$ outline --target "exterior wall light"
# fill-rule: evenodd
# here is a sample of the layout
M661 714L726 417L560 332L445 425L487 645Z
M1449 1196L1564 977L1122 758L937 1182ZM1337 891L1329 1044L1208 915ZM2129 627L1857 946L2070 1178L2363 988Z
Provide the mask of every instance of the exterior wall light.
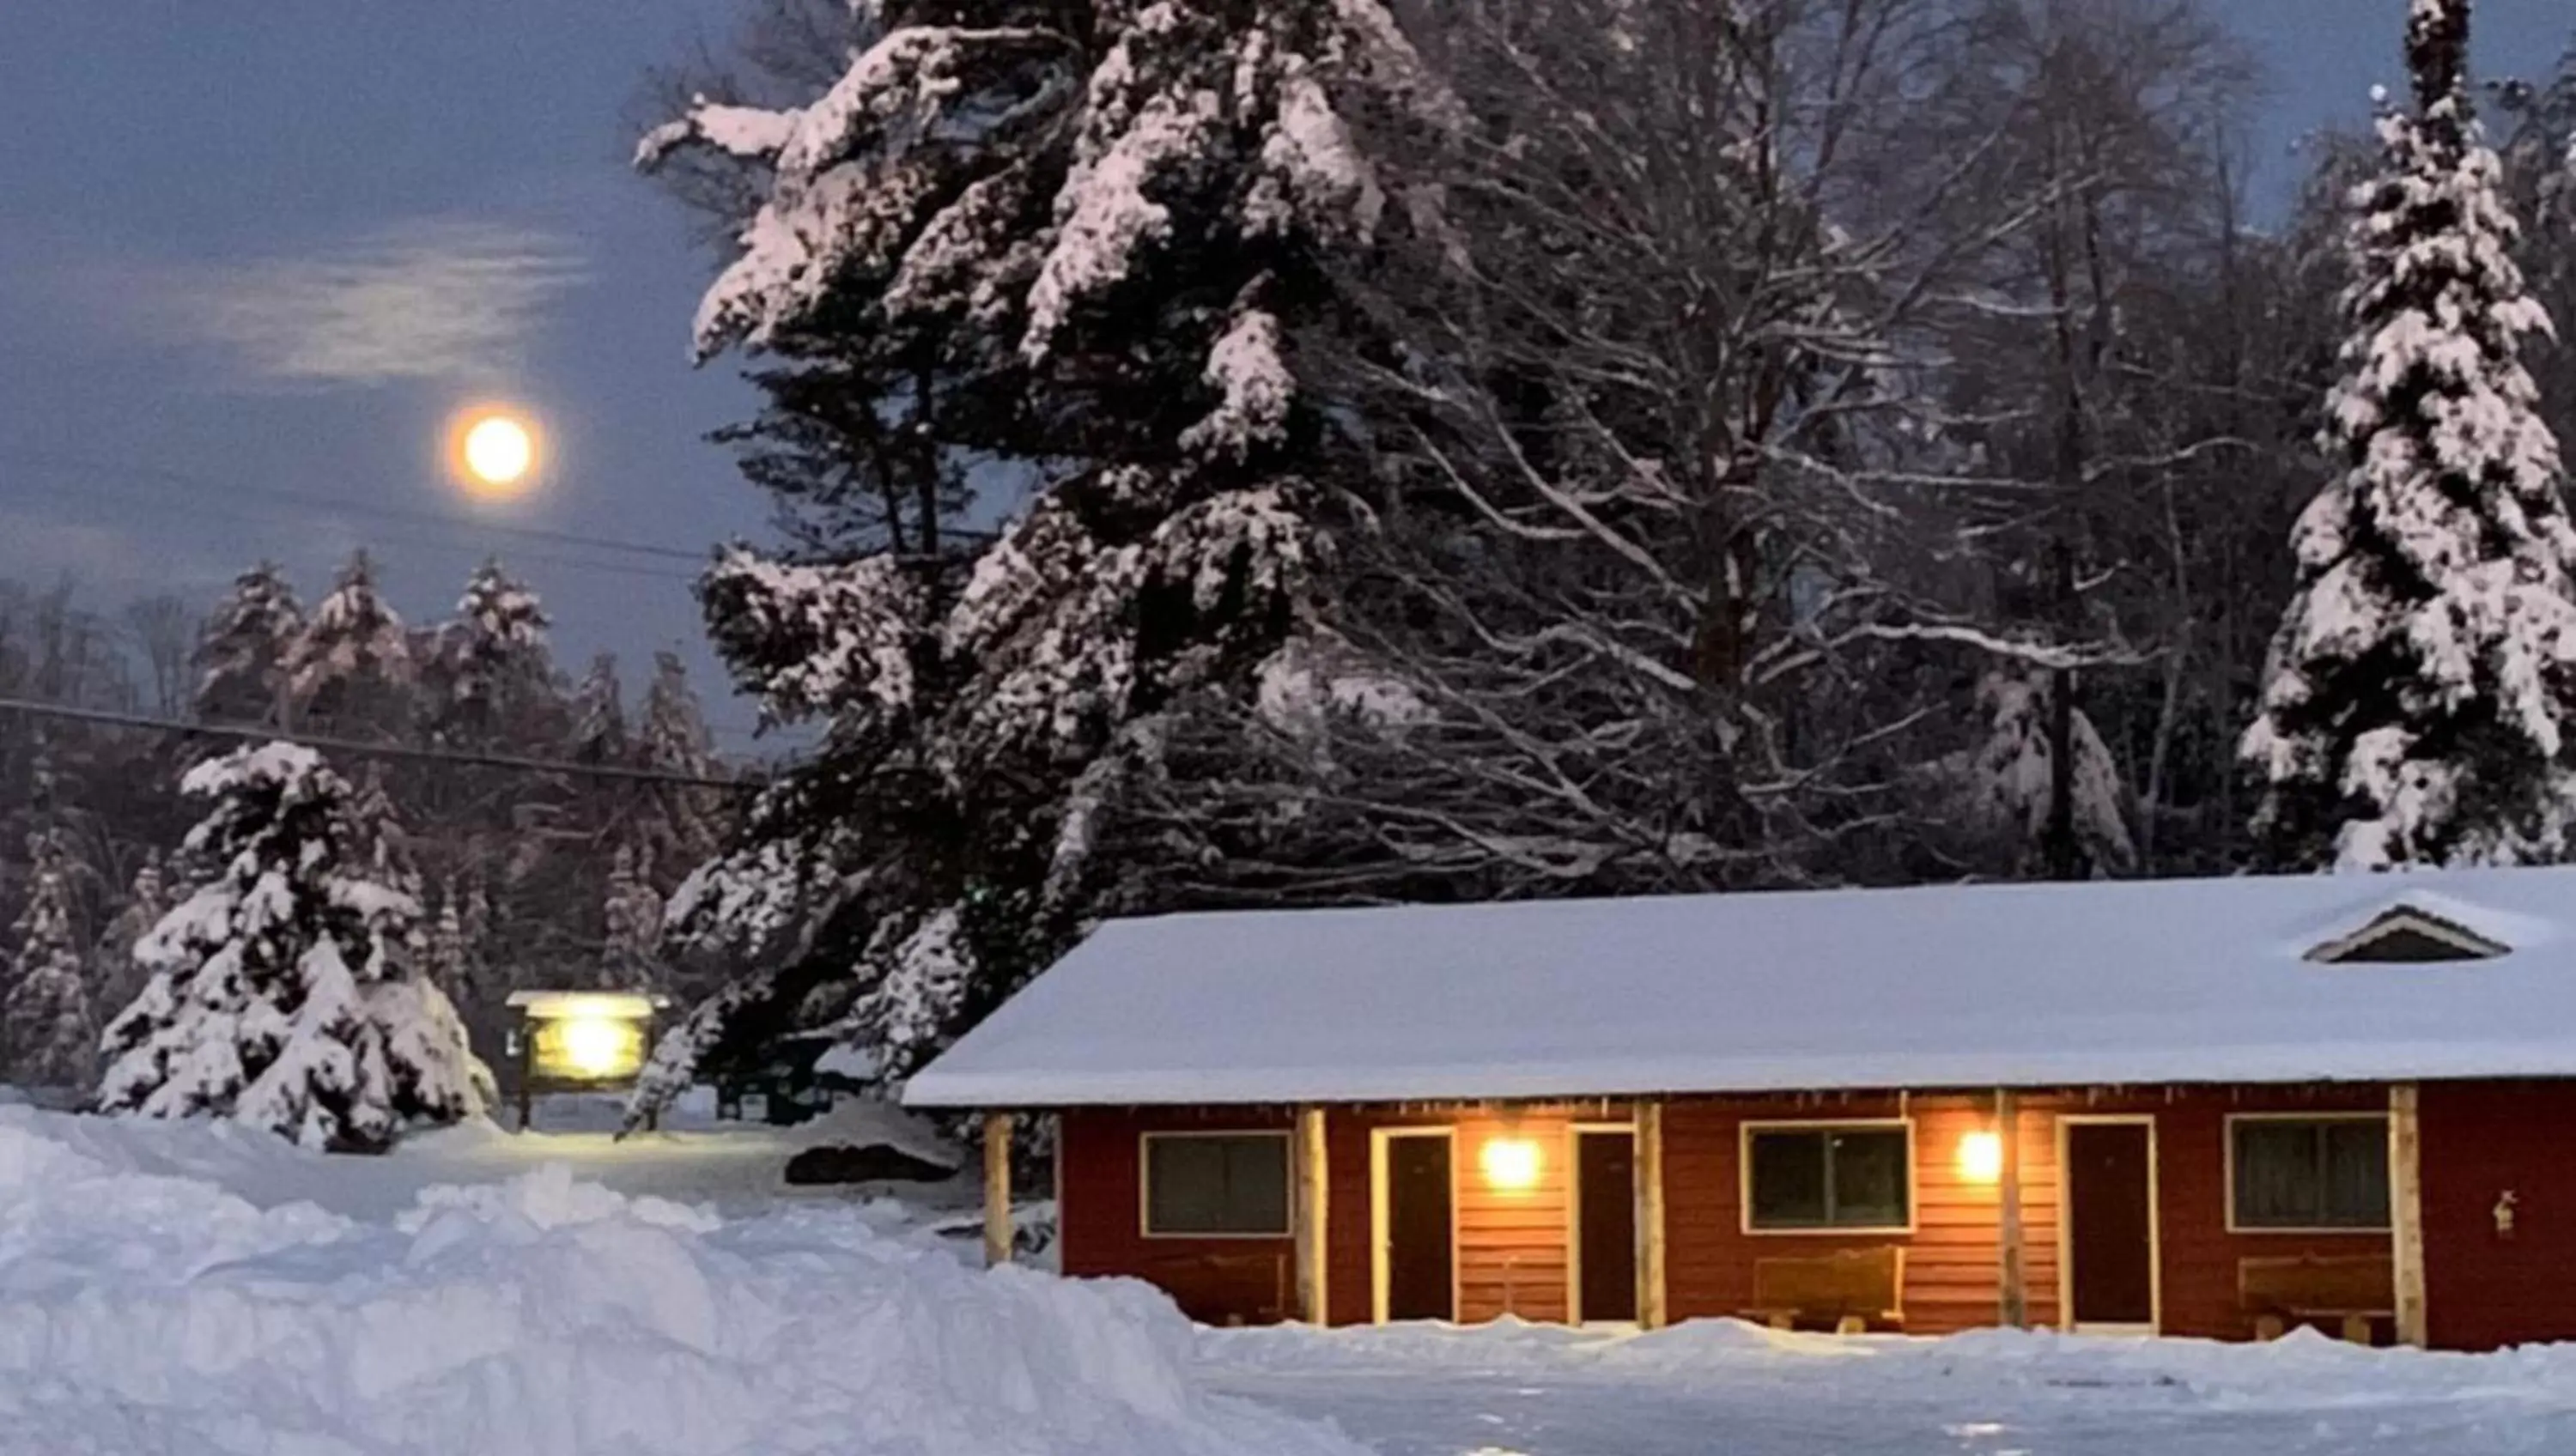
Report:
M1490 1138L1481 1146L1479 1164L1488 1185L1498 1190L1524 1191L1535 1186L1539 1179L1542 1161L1539 1145L1528 1137L1504 1135Z
M1960 1140L1957 1156L1958 1171L1966 1181L1977 1184L1994 1184L2000 1180L2004 1159L2004 1147L1999 1133L1988 1130L1967 1132Z

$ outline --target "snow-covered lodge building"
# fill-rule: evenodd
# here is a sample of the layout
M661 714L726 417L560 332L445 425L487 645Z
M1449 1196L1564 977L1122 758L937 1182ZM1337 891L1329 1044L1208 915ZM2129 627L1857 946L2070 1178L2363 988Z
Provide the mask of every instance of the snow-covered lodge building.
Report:
M1713 1316L1936 1333L1999 1323L2243 1338L2306 1322L2348 1336L2467 1349L2576 1336L2576 868L2418 874L1931 888L1178 916L1109 923L912 1081L912 1106L1057 1115L1062 1267L1153 1280L1202 1320L1672 1320Z

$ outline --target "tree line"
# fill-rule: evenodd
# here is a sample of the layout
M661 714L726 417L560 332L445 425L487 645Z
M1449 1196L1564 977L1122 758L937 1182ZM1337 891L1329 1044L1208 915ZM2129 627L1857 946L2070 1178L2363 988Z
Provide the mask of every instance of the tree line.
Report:
M2246 140L2259 71L2219 10L2192 0L1387 0L973 0L863 7L755 0L739 47L657 78L640 159L704 225L722 265L696 320L699 356L744 359L761 409L721 438L777 508L782 540L727 553L702 588L711 635L743 689L820 740L674 903L673 930L750 966L662 1049L656 1087L751 1058L786 1027L835 1026L897 1079L1104 916L1189 907L1476 899L2556 857L2567 782L2563 475L2549 440L2576 427L2576 355L2542 324L2576 319L2576 54L2552 76L2477 89L2465 75L2468 0L2422 0L2388 52L2412 77L2371 138L2312 138L2305 182L2276 219L2248 203Z
M13 907L11 947L0 981L0 1081L85 1093L100 1075L102 1035L151 988L153 960L138 949L197 893L219 887L247 844L328 842L334 876L386 892L346 941L357 987L382 981L433 986L485 1050L498 1045L505 998L516 988L606 986L690 995L717 965L662 949L662 901L728 832L730 791L456 762L435 755L497 754L714 781L726 778L682 663L664 652L638 694L604 653L575 679L553 662L541 599L495 561L474 571L449 617L407 625L383 598L374 562L359 552L308 608L274 564L253 566L202 611L176 596L155 596L113 616L88 608L70 583L43 592L0 583L0 698L253 733L430 750L431 756L332 755L330 764L232 753L235 735L201 735L0 711L0 787L11 810L0 830L0 903ZM309 793L335 806L277 840L283 802ZM206 764L232 764L191 800L181 785Z

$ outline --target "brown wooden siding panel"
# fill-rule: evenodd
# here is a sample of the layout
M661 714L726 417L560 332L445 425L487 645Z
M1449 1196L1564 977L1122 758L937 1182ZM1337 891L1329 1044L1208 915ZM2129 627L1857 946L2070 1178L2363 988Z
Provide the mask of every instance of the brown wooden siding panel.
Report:
M1916 1098L1690 1099L1673 1102L1667 1116L1667 1170L1672 1312L1676 1318L1739 1315L1751 1305L1754 1260L1899 1245L1907 1250L1904 1302L1908 1331L1936 1334L1995 1324L2000 1312L1997 1184L1972 1182L1959 1172L1960 1144L1967 1134L1993 1128L1991 1100L1960 1095ZM1914 1230L1907 1235L1746 1232L1742 1202L1741 1140L1744 1122L1862 1121L1907 1116L1914 1126ZM2035 1324L2056 1320L2056 1156L2047 1103L2026 1100L2018 1121L2029 1313Z
M1367 1323L1374 1315L1371 1153L1372 1133L1383 1128L1446 1128L1451 1131L1456 1197L1456 1270L1461 1321L1478 1323L1507 1314L1534 1321L1563 1321L1568 1311L1570 1189L1567 1134L1578 1113L1560 1108L1525 1110L1510 1118L1478 1111L1412 1111L1336 1108L1327 1117L1328 1160L1332 1170L1329 1305L1334 1324ZM1487 1140L1505 1135L1529 1139L1539 1148L1538 1182L1528 1190L1495 1190L1482 1173L1481 1154Z

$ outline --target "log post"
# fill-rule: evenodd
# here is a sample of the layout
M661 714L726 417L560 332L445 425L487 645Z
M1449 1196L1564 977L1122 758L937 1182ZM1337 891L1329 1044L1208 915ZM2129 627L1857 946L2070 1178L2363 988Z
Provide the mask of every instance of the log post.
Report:
M2429 1342L2425 1270L2425 1244L2422 1218L2420 1092L2417 1083L2393 1084L2390 1091L2389 1152L2391 1230L2396 1339L2400 1344L2422 1348Z
M984 1252L987 1268L1011 1262L1014 1240L1012 1205L1011 1158L1014 1118L1009 1112L987 1112L983 1124L984 1217Z
M1635 1226L1636 1316L1640 1330L1662 1329L1668 1322L1666 1263L1663 1103L1657 1099L1637 1102L1633 1113Z
M2000 1324L2008 1328L2024 1328L2029 1323L2020 1170L2020 1143L2017 1094L2009 1088L1996 1091L1995 1129L2000 1153L1998 1184L1998 1288Z
M1293 1157L1294 1187L1292 1213L1296 1274L1297 1309L1300 1320L1320 1328L1328 1324L1329 1178L1325 1109L1308 1105L1297 1110Z

